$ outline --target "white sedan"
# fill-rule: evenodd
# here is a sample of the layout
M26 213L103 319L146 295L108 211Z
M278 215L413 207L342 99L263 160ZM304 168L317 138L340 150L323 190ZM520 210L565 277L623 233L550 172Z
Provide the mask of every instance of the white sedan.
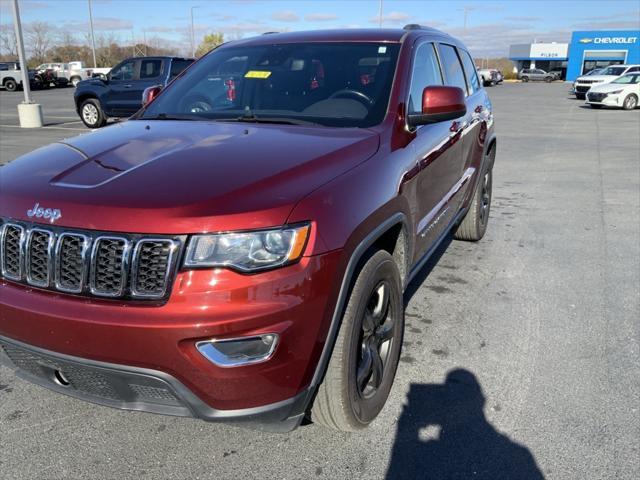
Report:
M592 108L600 108L604 106L616 107L620 107L626 110L632 110L639 105L640 93L640 73L632 73L624 75L609 83L600 85L592 86L586 96L586 103L590 104Z

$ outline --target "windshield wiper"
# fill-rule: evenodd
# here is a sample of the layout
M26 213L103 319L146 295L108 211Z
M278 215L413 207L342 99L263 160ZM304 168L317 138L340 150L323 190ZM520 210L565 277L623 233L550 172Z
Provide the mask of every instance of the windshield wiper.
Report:
M161 113L153 117L143 117L142 120L187 120L189 121L206 120L202 117L197 115L189 114L173 114Z

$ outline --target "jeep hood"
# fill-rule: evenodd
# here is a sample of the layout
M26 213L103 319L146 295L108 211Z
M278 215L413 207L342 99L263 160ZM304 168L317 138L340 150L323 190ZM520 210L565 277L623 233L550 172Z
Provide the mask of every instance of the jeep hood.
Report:
M609 82L619 77L620 76L612 75L592 75L588 76L582 76L577 79L577 81L584 81L588 80L590 81L605 82Z
M40 208L60 210L61 216L54 224L78 228L125 232L178 234L211 231L259 228L283 224L297 202L309 193L371 157L378 150L379 136L371 130L240 123L138 120L125 122L38 149L0 168L0 215L23 220L47 221L29 218L26 213L38 203Z

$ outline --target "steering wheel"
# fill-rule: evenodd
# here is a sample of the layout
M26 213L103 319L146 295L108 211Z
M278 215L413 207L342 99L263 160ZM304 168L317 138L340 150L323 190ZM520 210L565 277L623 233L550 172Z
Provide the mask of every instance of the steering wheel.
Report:
M213 108L209 101L206 97L199 95L188 97L182 101L182 109L188 113L196 113L210 112Z
M349 97L362 102L369 106L373 105L373 101L370 97L363 93L359 91L350 89L343 89L333 93L333 94L328 97L329 99Z

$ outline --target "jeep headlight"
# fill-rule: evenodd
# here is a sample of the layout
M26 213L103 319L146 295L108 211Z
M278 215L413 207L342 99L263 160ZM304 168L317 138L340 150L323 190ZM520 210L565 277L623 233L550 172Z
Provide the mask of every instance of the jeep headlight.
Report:
M189 242L184 262L184 266L188 268L203 267L227 267L244 272L253 272L288 265L302 258L311 227L307 224L300 226L295 226L259 231L196 235L192 236Z

